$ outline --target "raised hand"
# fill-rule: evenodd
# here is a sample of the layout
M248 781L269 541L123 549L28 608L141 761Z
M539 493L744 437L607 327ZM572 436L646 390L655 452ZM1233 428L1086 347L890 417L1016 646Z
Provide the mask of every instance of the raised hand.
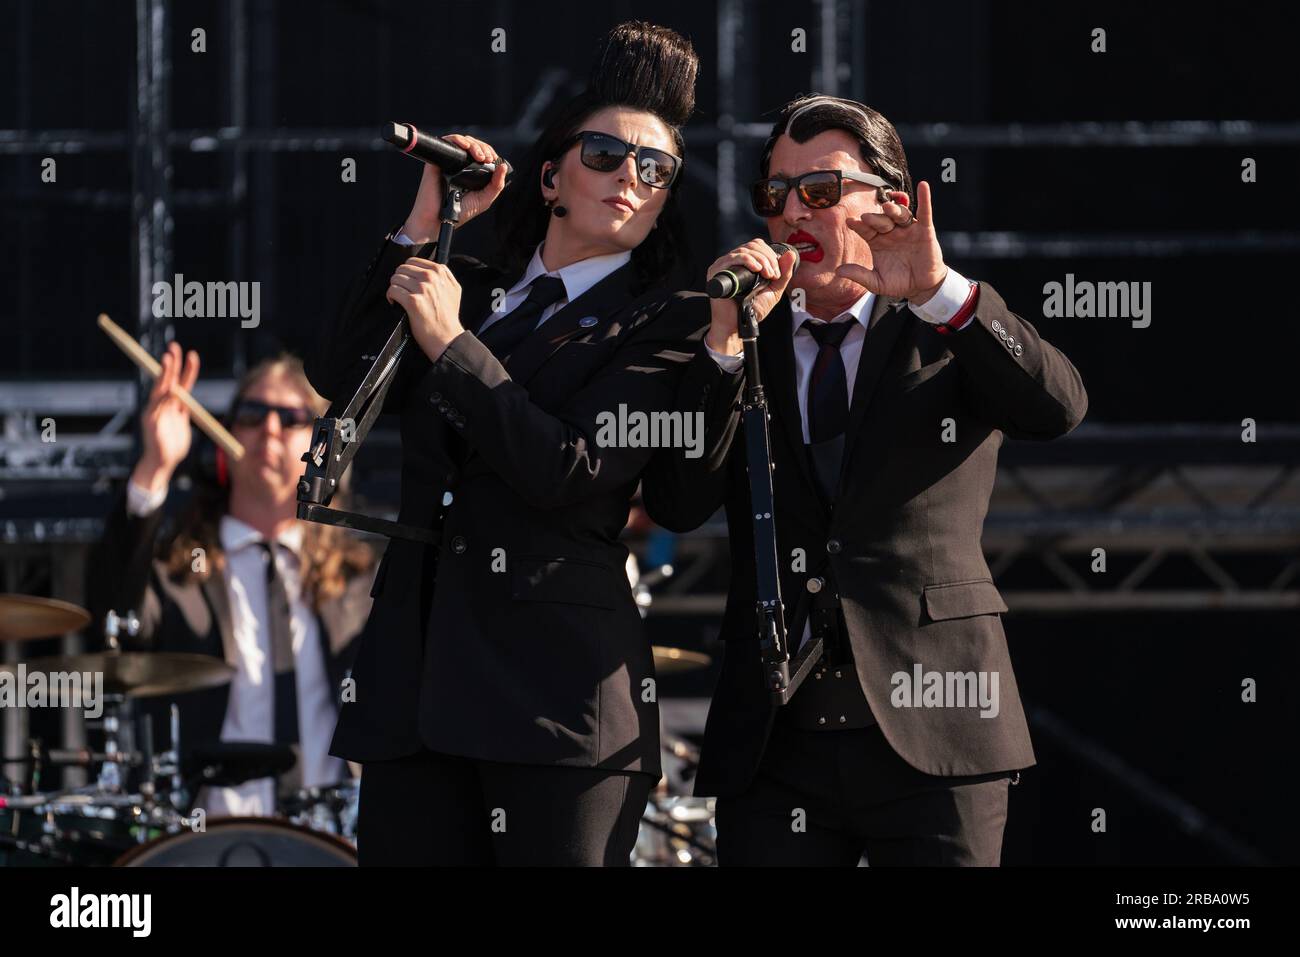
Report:
M846 224L866 241L869 248L867 261L859 264L844 264L837 268L836 275L851 281L878 295L903 298L918 304L928 300L939 288L947 272L933 224L930 187L924 180L917 187L918 207L915 220L907 206L907 195L901 192L891 193L897 201L884 203L881 213L865 213L857 219L849 219Z
M132 474L132 482L150 491L157 491L168 483L173 473L189 452L192 440L190 413L174 393L176 386L190 392L197 379L200 363L198 353L191 349L182 361L182 350L178 343L171 342L161 357L161 372L155 381L141 419L141 429L144 451Z
M489 208L505 187L506 169L495 150L486 142L461 134L450 134L441 138L454 145L466 150L476 162L498 164L490 182L482 189L465 193L461 206L461 214L458 226L462 226ZM401 230L413 241L421 244L436 239L440 224L439 217L442 200L442 172L437 166L425 164L415 203Z

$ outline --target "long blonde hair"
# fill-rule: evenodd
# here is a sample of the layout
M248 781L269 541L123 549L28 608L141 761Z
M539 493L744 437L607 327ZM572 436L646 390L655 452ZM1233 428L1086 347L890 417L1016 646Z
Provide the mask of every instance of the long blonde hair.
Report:
M202 582L225 567L225 557L220 545L219 526L221 517L229 510L229 488L220 484L211 476L204 475L199 478L192 498L178 521L178 532L161 554L170 578L178 582ZM372 549L337 526L306 522L300 557L303 594L309 597L314 610L319 611L322 605L343 594L350 579L373 568L374 556ZM329 404L313 388L305 373L302 360L290 354L284 353L262 361L249 369L237 384L231 408L259 381L268 375L284 375L301 392L317 415L323 414ZM195 548L203 548L206 558L196 570L192 555ZM346 508L346 483L332 505Z

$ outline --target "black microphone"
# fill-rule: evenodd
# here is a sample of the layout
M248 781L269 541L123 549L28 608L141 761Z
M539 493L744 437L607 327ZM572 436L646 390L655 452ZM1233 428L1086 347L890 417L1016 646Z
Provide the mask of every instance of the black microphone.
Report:
M706 292L709 298L725 300L743 297L753 290L758 282L767 282L758 275L744 266L736 265L720 271L710 278L706 286ZM799 264L799 252L794 246L784 243L773 243L769 241L768 245L780 256L787 251L794 251L796 258L793 268L797 269Z
M478 190L488 185L495 169L495 164L482 164L473 160L468 152L446 141L419 131L411 124L389 123L383 132L383 139L397 147L405 154L430 165L436 165L450 177L458 174L457 185L469 190ZM507 170L507 182L513 171L509 163L501 159Z

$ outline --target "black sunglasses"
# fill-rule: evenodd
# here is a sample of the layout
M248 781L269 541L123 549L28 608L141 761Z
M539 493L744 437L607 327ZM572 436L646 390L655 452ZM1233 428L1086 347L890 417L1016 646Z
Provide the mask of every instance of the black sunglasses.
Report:
M808 172L796 177L787 178L775 177L759 180L751 185L751 199L754 210L760 217L768 218L782 215L790 190L794 189L801 202L809 209L824 209L836 205L842 197L844 179L876 186L880 204L893 201L888 192L891 184L875 175L837 169Z
M619 168L630 153L635 155L638 174L641 181L654 188L669 188L675 180L680 170L682 162L680 158L660 149L631 144L609 134L592 131L581 131L571 138L563 148L561 154L576 142L581 141L580 159L584 166L600 172L611 172Z
M242 427L260 427L270 413L276 413L279 417L281 427L285 429L312 426L316 415L310 408L300 407L274 406L254 399L240 399L232 411L231 420L234 425Z

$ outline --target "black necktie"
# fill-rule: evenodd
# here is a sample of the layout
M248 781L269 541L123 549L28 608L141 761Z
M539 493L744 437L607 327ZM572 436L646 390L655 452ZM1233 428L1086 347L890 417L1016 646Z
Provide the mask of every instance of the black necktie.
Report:
M270 640L273 686L274 743L293 745L299 742L298 714L295 659L292 646L290 605L285 584L278 571L274 558L272 543L261 542L266 562L267 620Z
M527 299L511 312L491 325L479 338L499 360L504 361L525 338L536 328L538 320L547 307L564 298L566 293L563 281L557 277L542 275L532 281Z
M828 502L833 501L839 477L849 410L846 370L840 349L842 342L856 320L849 320L821 324L806 319L802 327L812 335L820 346L810 376L807 398L807 411L810 441L810 453L821 490Z

